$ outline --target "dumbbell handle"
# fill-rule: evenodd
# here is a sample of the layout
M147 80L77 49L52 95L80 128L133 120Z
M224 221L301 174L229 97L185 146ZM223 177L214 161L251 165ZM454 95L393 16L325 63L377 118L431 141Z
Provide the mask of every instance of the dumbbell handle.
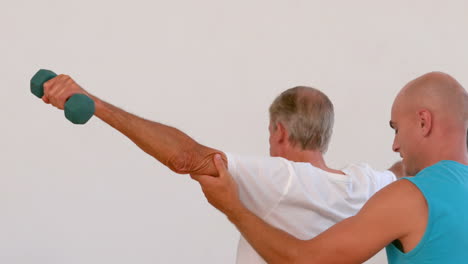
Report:
M68 120L75 124L84 124L94 115L95 109L95 105L93 100L86 95L82 94L74 94L69 98L65 104L64 108L65 116ZM51 79L56 77L58 75L53 72L49 70L41 69L33 76L30 83L31 91L34 95L41 99L44 95L44 83Z

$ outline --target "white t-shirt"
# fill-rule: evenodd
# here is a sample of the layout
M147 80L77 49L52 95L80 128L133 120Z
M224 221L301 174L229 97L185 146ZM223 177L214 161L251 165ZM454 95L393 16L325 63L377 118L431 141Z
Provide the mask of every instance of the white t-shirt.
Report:
M300 239L311 239L330 227L344 219L356 214L372 195L390 183L396 180L396 176L390 171L378 172L366 164L351 164L341 170L347 175L330 173L315 167L309 163L294 162L278 157L247 157L226 153L228 160L228 168L238 185L240 199L247 208L268 223L291 234ZM256 252L245 239L242 235L238 245L237 264L267 263Z

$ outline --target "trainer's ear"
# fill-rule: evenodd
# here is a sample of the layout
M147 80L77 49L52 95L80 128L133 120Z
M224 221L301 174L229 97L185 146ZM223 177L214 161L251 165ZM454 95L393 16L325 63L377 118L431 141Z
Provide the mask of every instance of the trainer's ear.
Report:
M430 135L432 128L432 113L428 110L427 109L423 109L418 112L419 121L419 125L421 133L423 137L428 137L426 136Z

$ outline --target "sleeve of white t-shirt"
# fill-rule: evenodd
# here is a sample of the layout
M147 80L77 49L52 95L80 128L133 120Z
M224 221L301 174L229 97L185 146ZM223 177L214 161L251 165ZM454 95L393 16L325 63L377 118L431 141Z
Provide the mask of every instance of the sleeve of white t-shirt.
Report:
M278 203L286 193L294 173L291 163L286 159L278 157L266 157L242 156L229 153L225 153L228 160L228 169L238 186L240 198L244 205L258 216L262 218L266 216Z
M397 180L397 178L395 174L389 170L381 171L376 170L371 167L368 164L367 167L368 172L375 176L374 177L374 178L376 185L378 188L379 189L383 188L389 184Z

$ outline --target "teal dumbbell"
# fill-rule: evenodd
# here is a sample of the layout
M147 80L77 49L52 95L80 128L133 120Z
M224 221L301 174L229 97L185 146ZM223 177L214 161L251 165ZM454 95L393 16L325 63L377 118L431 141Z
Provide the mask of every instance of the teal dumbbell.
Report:
M75 94L69 98L65 104L64 108L65 116L68 120L75 124L84 124L94 115L95 109L95 105L93 100L87 96L83 94ZM41 69L32 77L31 82L31 92L40 99L44 96L44 83L58 75L49 70Z

